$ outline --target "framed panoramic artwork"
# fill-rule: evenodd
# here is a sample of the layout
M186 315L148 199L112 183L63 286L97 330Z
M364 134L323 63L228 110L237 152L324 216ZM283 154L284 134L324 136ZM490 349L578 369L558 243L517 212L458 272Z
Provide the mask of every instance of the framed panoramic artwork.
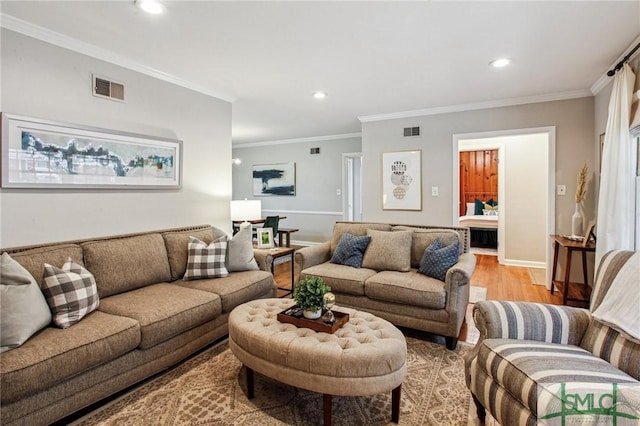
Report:
M272 228L257 228L257 236L258 248L273 248L274 246L273 233Z
M295 196L295 163L282 163L278 164L253 165L252 173L253 191L253 196Z
M382 206L383 210L422 210L421 183L421 150L414 150L410 151L403 151L382 153Z
M181 187L182 142L174 139L161 138L33 118L2 113L2 188L93 188L97 189L120 188L172 189Z

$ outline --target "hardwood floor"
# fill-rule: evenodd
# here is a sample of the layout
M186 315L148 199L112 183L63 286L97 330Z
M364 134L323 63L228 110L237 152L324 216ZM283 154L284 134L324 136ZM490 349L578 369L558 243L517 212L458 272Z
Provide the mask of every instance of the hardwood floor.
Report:
M476 255L476 267L471 279L471 285L487 288L487 300L499 300L524 301L554 304L558 305L562 304L562 296L558 291L551 295L549 290L543 285L534 284L528 269L523 267L505 266L498 264L497 256L481 255ZM274 266L274 276L279 287L290 288L291 274L291 261ZM463 325L460 337L460 341L467 341L467 326L466 321ZM279 296L284 292L279 291Z

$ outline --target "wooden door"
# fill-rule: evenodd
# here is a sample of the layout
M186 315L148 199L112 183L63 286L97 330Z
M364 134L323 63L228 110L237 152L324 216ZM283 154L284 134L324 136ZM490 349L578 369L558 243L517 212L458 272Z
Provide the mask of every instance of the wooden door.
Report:
M461 216L466 214L466 203L472 202L477 198L483 201L487 201L491 198L498 202L498 149L492 150L464 151L459 153L460 165L460 193L459 214Z

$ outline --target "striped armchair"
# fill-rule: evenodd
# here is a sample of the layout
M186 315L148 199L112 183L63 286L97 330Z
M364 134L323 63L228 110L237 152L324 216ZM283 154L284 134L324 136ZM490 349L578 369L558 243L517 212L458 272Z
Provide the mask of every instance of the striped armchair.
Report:
M614 416L619 424L640 424L640 344L635 340L596 320L591 314L599 306L621 268L625 265L625 279L629 279L629 287L640 292L640 257L630 251L612 251L604 256L597 274L589 310L571 307L522 302L486 301L477 303L474 308L474 318L481 335L480 341L466 360L466 381L477 407L478 417L484 422L486 410L503 426L547 424L562 424L566 421L586 420L592 424L617 424L600 416Z

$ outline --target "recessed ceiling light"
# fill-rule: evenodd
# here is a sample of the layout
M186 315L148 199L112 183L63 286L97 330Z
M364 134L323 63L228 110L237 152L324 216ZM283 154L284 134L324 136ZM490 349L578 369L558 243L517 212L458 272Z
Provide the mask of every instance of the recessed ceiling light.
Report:
M504 67L510 64L511 63L511 59L507 58L499 58L490 62L489 65L493 67L498 68Z
M141 9L148 13L153 14L159 14L163 12L164 8L162 4L155 0L135 0L135 4Z
M316 99L323 99L327 97L328 95L326 92L318 91L314 93L313 96Z

